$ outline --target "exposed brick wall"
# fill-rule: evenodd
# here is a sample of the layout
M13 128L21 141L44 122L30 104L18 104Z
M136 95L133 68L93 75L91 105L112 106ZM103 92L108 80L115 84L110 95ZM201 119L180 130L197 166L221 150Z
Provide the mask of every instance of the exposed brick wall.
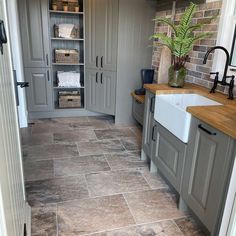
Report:
M206 65L203 65L203 58L207 50L211 47L216 45L217 32L218 28L221 6L222 6L222 1L208 2L210 3L199 4L195 15L193 20L195 24L202 21L205 19L217 14L219 14L219 17L210 24L202 28L202 31L208 31L212 33L212 36L206 39L196 42L193 48L193 51L189 54L190 58L186 65L188 71L186 81L198 84L207 87L211 88L213 85L213 79L210 78L209 73L211 71L213 60L213 54L210 54ZM153 54L152 65L156 72L156 80L158 80L158 73L160 58L161 50L161 46L154 42ZM155 32L162 32L167 33L168 29L166 25L159 23L155 23ZM171 17L171 9L166 11L160 11L156 13L156 17ZM185 9L186 8L176 8L176 14L175 21L178 22ZM223 91L221 92L226 92L226 88L222 86L218 86L218 90Z

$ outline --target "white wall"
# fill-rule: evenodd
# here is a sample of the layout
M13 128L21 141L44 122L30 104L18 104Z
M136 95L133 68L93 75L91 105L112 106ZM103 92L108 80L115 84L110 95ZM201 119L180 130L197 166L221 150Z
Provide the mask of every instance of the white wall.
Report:
M23 82L24 80L23 64L22 55L21 42L20 38L19 21L17 5L17 0L10 0L12 1L7 1L8 14L9 22L10 29L9 29L12 48L11 47L13 62L13 67L16 71L17 77L17 81L19 82ZM19 100L19 104L18 111L20 127L23 128L23 127L27 127L27 112L25 94L25 89L20 88L18 87Z

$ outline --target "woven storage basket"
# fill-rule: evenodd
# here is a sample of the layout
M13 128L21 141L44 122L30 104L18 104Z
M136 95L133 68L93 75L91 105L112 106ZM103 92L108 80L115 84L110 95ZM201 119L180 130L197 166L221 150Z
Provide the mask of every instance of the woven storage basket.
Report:
M55 49L55 62L58 63L70 63L74 64L79 63L79 54L78 50L72 49L74 50L57 49Z
M74 27L69 38L75 39L79 39L80 38L79 25L74 25ZM54 26L54 37L59 38L59 26L60 25L56 24Z
M59 92L59 108L81 108L81 96L79 92L77 91L61 91L63 92Z

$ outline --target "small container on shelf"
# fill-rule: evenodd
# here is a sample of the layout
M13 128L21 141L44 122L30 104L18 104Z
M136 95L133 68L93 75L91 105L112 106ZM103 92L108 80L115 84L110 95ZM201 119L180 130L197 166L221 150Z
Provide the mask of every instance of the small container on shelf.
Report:
M80 8L79 4L78 3L74 5L74 10L75 12L79 12Z
M57 1L55 0L53 0L51 6L52 10L57 11L58 9Z
M79 51L75 49L55 49L55 63L75 64L79 63Z
M57 84L58 88L63 88L75 87L80 88L81 86L81 82L80 73L75 71L66 71L68 72L62 71L57 71Z
M58 96L59 94L59 108L81 108L82 106L81 99L81 95L79 91L59 91Z
M76 39L80 38L79 25L71 24L55 24L54 27L54 34L55 38L61 38Z

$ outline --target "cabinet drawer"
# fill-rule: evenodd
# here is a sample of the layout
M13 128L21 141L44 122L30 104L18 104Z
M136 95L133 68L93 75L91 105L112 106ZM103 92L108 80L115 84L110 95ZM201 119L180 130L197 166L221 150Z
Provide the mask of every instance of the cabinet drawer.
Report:
M144 110L144 104L140 102L134 98L133 99L133 115L136 120L141 124L143 124Z

